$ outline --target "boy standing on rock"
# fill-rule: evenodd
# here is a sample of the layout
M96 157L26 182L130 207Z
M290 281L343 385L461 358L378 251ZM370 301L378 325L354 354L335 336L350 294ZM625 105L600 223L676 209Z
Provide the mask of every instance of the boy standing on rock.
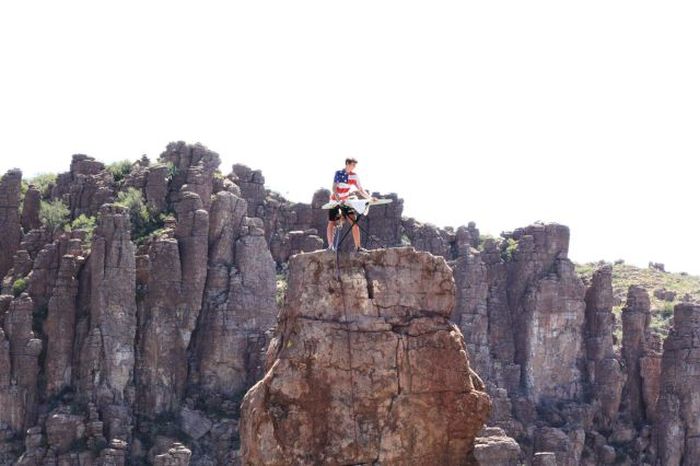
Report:
M361 246L360 227L355 223L356 219L356 212L349 206L344 203L355 190L363 197L367 199L372 198L362 187L358 176L354 171L358 161L352 157L345 160L345 168L341 170L336 171L332 186L330 200L339 202L338 206L329 210L329 220L327 228L327 237L329 249L334 249L333 239L336 223L341 221L341 218L349 218L353 223L352 234L356 252L357 251L365 250Z

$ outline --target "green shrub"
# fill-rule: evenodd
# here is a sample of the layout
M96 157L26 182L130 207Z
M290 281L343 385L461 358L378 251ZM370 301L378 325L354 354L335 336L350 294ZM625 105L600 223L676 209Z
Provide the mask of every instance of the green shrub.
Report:
M492 235L486 234L481 234L479 240L478 247L476 248L480 251L484 251L484 245L487 240L495 240L495 239Z
M69 227L71 231L80 230L86 231L86 234L83 243L87 245L91 243L95 228L96 228L96 218L93 216L86 216L84 213L79 216L71 222Z
M21 211L23 205L27 190L29 185L26 180L22 179L20 187L20 209Z
M121 160L113 163L107 166L107 170L111 173L116 183L124 179L132 170L133 164L128 160Z
M149 236L161 230L164 226L167 219L173 215L170 213L162 213L157 215L150 211L144 200L140 190L133 188L129 188L119 193L117 197L116 204L129 209L132 233L131 236L132 240L140 244L144 242Z
M672 318L674 313L674 304L671 302L664 302L662 310L661 308L660 314L663 319L667 320Z
M518 245L517 241L511 238L507 238L501 245L501 256L504 261L508 262L513 260L514 254L517 249Z
M27 288L28 286L28 281L24 278L20 278L16 280L15 280L12 286L13 294L16 297L20 296Z
M130 187L125 191L119 192L115 204L128 208L131 222L132 234L132 240L143 236L147 225L151 219L151 216L142 195L140 190Z
M277 274L276 281L276 301L279 308L283 306L286 293L288 286L288 282L286 274Z
M56 199L49 202L41 200L39 216L42 224L51 231L54 231L59 228L64 226L69 220L70 213L67 205L60 200Z
M169 180L172 180L179 172L179 170L177 166L172 162L166 162L166 166L168 167L168 176Z
M28 184L36 186L41 193L43 197L47 197L50 193L51 188L54 186L57 178L57 175L53 173L41 173L30 179L29 178Z

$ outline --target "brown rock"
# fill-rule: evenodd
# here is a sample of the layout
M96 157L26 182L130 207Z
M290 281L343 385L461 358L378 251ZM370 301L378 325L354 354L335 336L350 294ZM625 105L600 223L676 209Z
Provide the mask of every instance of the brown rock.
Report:
M205 416L202 412L184 407L180 410L181 425L182 423L182 430L193 439L198 440L211 430L213 422Z
M402 221L402 228L411 245L417 249L422 251L426 251L449 259L451 256L451 244L456 238L445 231L431 224L423 224L411 218Z
M47 348L44 369L46 377L46 392L49 397L58 394L62 389L72 385L73 369L73 348L75 336L75 326L77 310L78 278L77 278L84 260L83 256L65 255L60 260L60 264L53 293L49 299L47 317L43 326L47 339Z
M616 419L620 404L624 377L621 366L615 355L613 345L613 331L615 324L615 317L612 312L613 302L612 275L612 267L608 265L596 270L592 277L592 282L586 293L585 300L586 304L585 319L585 342L587 355L588 380L591 386L591 392L596 397L600 404L599 427L609 429Z
M188 356L187 351L202 305L202 299L207 273L207 263L209 228L209 213L204 209L199 194L183 190L175 203L177 222L172 237L165 235L153 240L147 247L145 256L139 258L139 285L143 295L138 306L139 336L136 369L138 410L141 415L150 416L177 410L184 396L188 373Z
M70 172L59 174L51 194L51 198L66 198L72 218L77 217L82 214L89 216L96 216L103 204L110 202L114 199L113 176L105 169L104 164L84 154L75 154L72 159Z
M187 144L181 140L169 144L159 158L160 163L169 164L173 167L173 177L169 184L170 196L170 201L176 201L180 196L180 191L189 191L198 195L203 206L208 208L210 204L210 198L213 191L213 175L220 164L220 158L218 154L208 149L203 145L198 143L193 145Z
M22 235L19 215L20 193L22 174L20 170L16 169L7 172L0 179L0 281L13 265L13 256L20 246Z
M191 334L195 327L202 303L202 298L207 276L207 267L209 227L209 214L203 207L202 200L199 195L193 192L183 191L177 199L175 206L177 217L177 222L174 234L180 248L182 276L182 296L183 302L181 311L183 324L180 329L185 347L189 344Z
M39 216L41 197L41 192L34 185L30 185L25 195L22 208L21 224L25 232L27 232L33 229L37 229L41 227L41 224Z
M656 426L656 436L658 440L658 459L664 466L688 466L696 464L700 454L700 426L698 413L700 413L700 305L684 303L675 306L673 326L669 335L664 343L661 380L661 390L658 401L658 422Z
M166 164L161 163L152 165L146 160L141 160L134 164L130 173L125 177L122 189L132 187L141 191L147 206L152 214L157 214L166 210L167 206L167 199L169 190L168 183L169 185L170 169Z
M39 371L38 358L42 348L42 341L36 338L32 329L32 318L33 302L27 294L23 293L20 297L13 300L10 305L4 318L4 334L0 333L0 366L6 366L9 358L11 370L5 372L11 374L9 381L6 377L0 377L0 381L7 383L0 385L0 425L7 424L15 433L22 432L36 422L37 382Z
M405 464L466 464L475 437L488 414L490 403L477 378L471 374L461 333L448 320L454 305L454 281L444 260L409 248L398 248L343 257L339 265L340 280L336 277L335 254L324 252L295 255L290 264L290 281L286 305L280 316L280 330L269 351L277 352L264 379L249 391L243 401L241 433L243 462L247 464L298 464L314 462Z
M209 267L205 296L196 344L197 366L192 372L193 381L206 391L235 396L258 380L261 374L258 340L265 340L264 333L274 325L277 312L275 299L276 285L275 267L263 235L262 224L244 216L246 202L229 192L220 192L215 196L212 206Z
M90 308L89 330L80 352L78 385L80 393L89 400L95 402L105 423L108 437L127 438L130 422L129 407L133 401L130 394L133 383L134 357L134 340L136 331L135 274L135 247L130 238L130 224L128 210L120 206L108 204L101 207L97 227L94 234L89 262L90 274Z
M585 290L580 279L575 273L573 264L567 259L555 261L555 273L542 279L533 286L524 298L523 309L525 316L531 316L531 320L526 322L521 335L524 339L525 353L520 355L525 385L531 398L538 401L544 398L565 399L579 399L582 393L582 376L577 363L582 357L583 324L585 311L584 294Z
M183 445L179 443L174 443L167 453L156 456L153 462L154 466L186 466L190 464L190 459L192 455L191 451Z
M558 466L557 459L555 453L551 452L538 452L534 454L532 464L534 466Z
M651 316L649 296L644 288L634 285L629 288L627 301L622 313L623 330L622 353L627 371L627 380L623 390L624 410L632 421L637 422L647 419L653 420L658 393L660 370L658 347L658 342L650 335L649 328Z
M49 416L46 422L47 443L58 453L64 453L69 451L76 440L83 438L85 431L84 416L57 413Z
M144 290L143 299L138 302L138 318L139 338L137 345L135 375L138 383L137 398L138 411L143 415L150 416L177 409L184 393L187 374L187 346L180 333L182 326L182 311L175 311L183 308L181 290L183 279L183 272L178 241L172 238L162 237L149 244L148 255L143 258L148 259L148 279L138 285ZM141 257L139 257L139 275L142 271Z
M560 429L551 427L541 427L536 430L534 437L534 447L536 452L553 452L556 456L556 462L557 466L578 466L580 463L581 455L583 448L583 442L585 435L582 430L566 433Z
M614 448L608 445L603 445L598 451L598 458L602 464L613 464L616 460L617 454Z
M265 180L260 170L253 170L246 166L241 164L235 164L233 167L234 182L240 187L241 197L246 200L248 209L247 214L250 217L263 217L265 208L266 192L264 184Z
M474 451L474 456L480 465L489 466L521 466L521 453L520 445L512 438L508 437L502 429L498 428L485 428L475 440Z

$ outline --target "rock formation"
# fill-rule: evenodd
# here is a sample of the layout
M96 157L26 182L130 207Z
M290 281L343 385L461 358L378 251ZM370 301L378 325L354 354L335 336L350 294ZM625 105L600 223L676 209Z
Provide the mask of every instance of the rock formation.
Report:
M19 248L22 237L19 213L20 197L20 189L22 174L20 170L11 170L0 178L0 277L4 277L12 266L14 254Z
M663 346L663 352L660 395L658 401L658 421L656 429L656 435L658 439L658 463L664 466L688 466L698 464L700 455L700 306L687 303L682 303L675 306L672 329Z
M102 205L113 200L115 191L112 185L113 177L105 168L104 164L84 154L75 154L72 159L69 172L59 174L51 194L52 198L66 200L73 218L83 214L87 216L96 216Z
M0 182L0 464L187 465L241 464L239 425L241 396L259 380L245 403L266 406L266 415L244 424L244 436L257 429L268 439L284 425L283 415L319 417L316 408L327 407L330 419L304 425L317 429L295 431L313 454L403 463L402 454L461 461L478 429L456 406L464 406L453 385L472 384L471 399L485 390L492 400L488 424L475 440L474 461L490 464L654 464L693 464L697 413L693 360L696 306L688 304L676 309L675 328L664 343L652 324L648 290L664 301L675 291L631 287L627 296L612 297L610 268L603 266L582 281L568 258L569 230L563 225L537 223L492 237L481 235L475 224L442 228L403 217L403 200L393 193L393 204L374 207L363 221L363 246L381 251L357 255L341 253L338 270L331 253L303 254L325 247L328 189L315 190L309 203L289 201L266 187L262 172L236 164L229 175L219 172L220 156L202 145L173 142L153 163L144 156L119 174L88 155L74 155L69 169L43 192L30 186L21 202L22 180L20 170L10 170ZM71 222L82 214L88 216L86 230L51 229L39 224L40 201L65 202ZM292 438L283 436L257 450L246 440L246 455L296 455ZM111 203L128 189L142 195L146 214ZM409 430L424 437L396 448ZM274 330L287 281L287 306ZM612 310L624 304L619 327ZM430 377L417 368L432 363ZM421 415L405 419L407 407ZM443 402L438 424L434 405ZM99 225L92 232L89 216ZM465 367L480 374L481 383ZM454 354L469 353L469 361Z
M28 232L33 229L37 229L41 227L40 216L39 218L41 198L41 192L33 185L29 185L23 201L22 207L21 224L25 232Z
M587 375L591 393L600 405L596 423L599 428L608 430L616 420L620 405L624 375L619 361L616 356L614 349L613 333L615 318L613 311L612 267L606 265L594 272L591 285L586 292L585 300L586 304L586 312L585 317L586 325L584 338L587 354Z
M660 360L659 343L650 333L649 329L650 319L650 302L648 293L644 288L637 286L631 286L629 290L626 304L622 312L623 331L622 352L627 372L627 380L623 389L624 410L631 421L637 423L654 419L655 410L659 389Z
M42 348L42 343L40 339L36 338L32 329L32 316L33 302L26 293L13 300L3 299L0 303L0 313L3 330L0 329L0 408L0 426L9 428L12 433L19 434L34 423L36 418L37 388L37 382L39 371L39 363L38 359Z
M94 237L89 261L90 279L89 329L80 354L78 388L80 393L96 405L105 424L107 438L125 440L129 437L133 402L134 341L136 333L136 312L135 247L130 238L130 223L127 209L115 205L107 204L100 209L99 221Z
M345 464L467 464L474 440L488 414L490 403L480 380L470 368L462 335L448 319L454 306L454 280L444 260L408 247L342 257L336 277L335 253L323 252L295 255L290 262L290 285L275 338L269 349L267 373L245 396L242 408L242 453L244 463L269 465L322 463Z

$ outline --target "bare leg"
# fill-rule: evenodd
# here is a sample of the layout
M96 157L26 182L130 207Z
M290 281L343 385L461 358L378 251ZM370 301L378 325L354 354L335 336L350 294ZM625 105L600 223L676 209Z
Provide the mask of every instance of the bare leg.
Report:
M335 228L335 222L331 221L329 221L327 227L327 233L328 247L334 246L333 245L333 240Z
M352 227L352 234L355 247L355 249L359 249L361 245L361 239L359 226L355 223L354 223ZM349 218L354 222L355 222L355 217L353 216Z

